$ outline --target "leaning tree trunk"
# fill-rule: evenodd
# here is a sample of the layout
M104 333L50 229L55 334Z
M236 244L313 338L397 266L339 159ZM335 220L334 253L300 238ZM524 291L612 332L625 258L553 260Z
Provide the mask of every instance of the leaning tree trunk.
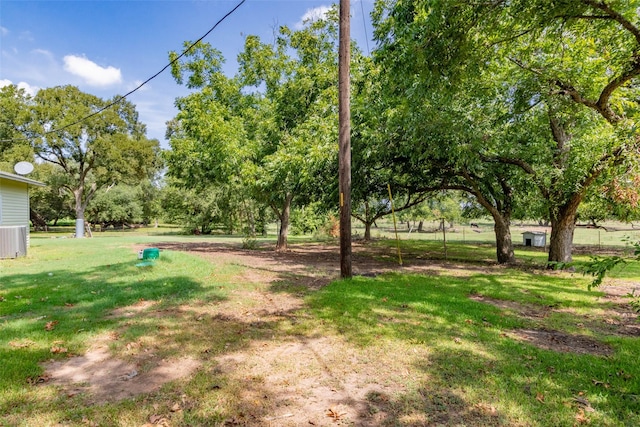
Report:
M281 224L280 228L276 247L276 251L286 251L287 249L288 232L290 223L290 211L292 198L292 194L288 194L285 198L282 210L279 215Z
M506 185L506 181L501 181L503 194L505 200L501 203L496 202L496 207L477 189L477 185L469 174L465 174L465 178L472 184L475 190L470 190L466 188L462 188L464 191L468 191L471 195L475 196L478 203L484 207L491 215L494 221L494 230L496 242L496 252L498 264L514 264L516 260L510 231L511 205L512 198L511 193L511 189ZM493 201L497 201L498 197L492 197ZM443 221L440 225L444 226Z
M34 210L35 209L30 208L30 219L33 224L35 230L38 231L47 231L47 224L45 219L38 213Z

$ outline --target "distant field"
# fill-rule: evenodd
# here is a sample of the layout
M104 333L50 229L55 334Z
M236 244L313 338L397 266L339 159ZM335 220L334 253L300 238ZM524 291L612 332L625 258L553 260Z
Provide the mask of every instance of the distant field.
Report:
M398 234L400 239L420 239L441 241L446 237L447 241L468 242L495 242L493 227L493 222L483 221L471 221L479 226L474 228L466 224L456 224L453 229L447 229L444 237L442 231L436 231L438 226L436 222L425 223L423 232L411 231L407 228L406 223L398 224ZM604 223L602 228L588 228L584 226L576 227L574 238L574 245L603 246L615 246L622 247L627 245L626 241L630 238L636 240L640 239L640 226L633 228L631 224L615 223ZM512 239L515 245L523 244L522 233L526 231L539 231L547 233L547 244L549 241L551 228L525 223L521 225L517 223L511 227ZM372 229L372 237L395 238L395 233L392 222L380 222L380 227ZM364 235L364 228L355 223L354 232L360 235Z
M447 229L445 234L441 231L437 231L438 222L425 222L422 232L408 228L406 223L397 224L398 238L402 241L418 240L423 241L442 242L446 238L446 242L471 243L483 243L491 245L495 242L493 223L486 220L470 221L478 226L472 227L468 224L457 224L451 229ZM583 247L587 250L607 250L607 248L623 249L630 246L628 242L640 240L640 227L629 224L609 222L603 223L602 228L575 227L574 246L579 250ZM218 240L222 239L231 242L241 242L244 236L240 234L228 235L219 233L212 236L185 234L183 227L173 224L162 224L157 227L143 227L120 230L110 229L104 232L98 231L94 232L96 237L116 237L133 236L156 238L169 237L173 240L188 242L195 241L206 241L214 237ZM522 233L526 231L538 231L547 233L546 242L549 243L551 228L528 223L516 223L511 227L512 239L516 247L523 246ZM74 227L70 225L51 227L48 232L31 232L31 239L54 238L73 238ZM395 232L392 220L378 221L378 227L372 228L372 239L395 240ZM278 224L271 224L268 228L268 235L255 238L258 242L275 244L278 228ZM364 228L358 221L352 220L353 241L361 240L364 235ZM289 240L294 243L315 240L319 236L305 235L290 235ZM527 248L531 251L545 252L547 248Z

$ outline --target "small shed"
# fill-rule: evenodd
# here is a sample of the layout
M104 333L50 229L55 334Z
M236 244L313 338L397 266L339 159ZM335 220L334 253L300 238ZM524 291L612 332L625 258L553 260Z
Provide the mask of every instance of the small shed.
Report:
M534 231L523 232L523 245L531 247L531 246L536 247L546 247L546 232Z
M22 176L0 171L0 258L13 258L26 255L26 250L29 245L30 213L29 197L28 186L44 186L45 184Z

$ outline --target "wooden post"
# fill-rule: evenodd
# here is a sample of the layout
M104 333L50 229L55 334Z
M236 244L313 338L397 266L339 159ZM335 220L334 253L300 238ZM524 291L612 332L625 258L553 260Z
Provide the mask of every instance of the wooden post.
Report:
M400 266L404 265L403 264L400 246L398 233L397 228L396 216L395 215L393 199L390 184L388 184L389 202L390 200L393 221L394 225L395 234L397 247L397 251L399 263Z
M351 221L351 158L350 135L350 16L350 0L340 0L339 49L339 181L340 203L340 269L342 278L352 278Z
M444 257L446 261L447 259L447 247L446 236L446 232L445 228L446 228L445 222L445 218L442 218L441 220L443 235L443 239Z

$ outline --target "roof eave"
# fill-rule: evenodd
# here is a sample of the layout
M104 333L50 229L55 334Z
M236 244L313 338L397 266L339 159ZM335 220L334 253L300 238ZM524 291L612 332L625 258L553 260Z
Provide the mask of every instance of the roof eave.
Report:
M0 178L6 179L8 180L15 181L28 184L29 185L38 186L42 187L47 185L43 183L26 177L5 172L0 171Z

